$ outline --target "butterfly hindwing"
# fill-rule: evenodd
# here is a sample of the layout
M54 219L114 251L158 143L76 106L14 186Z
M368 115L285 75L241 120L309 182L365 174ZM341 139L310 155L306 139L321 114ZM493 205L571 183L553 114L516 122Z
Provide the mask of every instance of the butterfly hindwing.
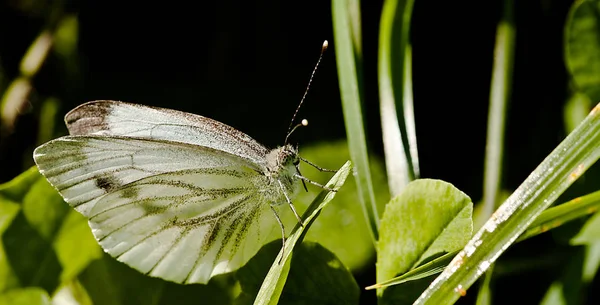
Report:
M263 244L278 237L275 220L260 191L265 185L265 178L255 164L243 158L209 148L174 142L124 137L86 136L68 136L51 141L36 149L34 156L40 171L59 192L68 203L89 219L93 234L106 252L144 273L177 282L194 283L205 283L214 275L237 269L248 261Z

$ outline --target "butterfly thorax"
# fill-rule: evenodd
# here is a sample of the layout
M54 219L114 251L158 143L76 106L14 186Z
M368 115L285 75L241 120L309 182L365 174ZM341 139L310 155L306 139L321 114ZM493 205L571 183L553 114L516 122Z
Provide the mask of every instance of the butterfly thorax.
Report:
M287 193L288 197L292 198L299 189L299 180L296 176L298 173L297 166L299 162L298 152L296 148L288 144L286 145L272 150L267 154L266 161L266 170L265 175L270 183L275 184L276 188L270 188L282 191L273 194L273 203L285 203L285 197L283 192Z

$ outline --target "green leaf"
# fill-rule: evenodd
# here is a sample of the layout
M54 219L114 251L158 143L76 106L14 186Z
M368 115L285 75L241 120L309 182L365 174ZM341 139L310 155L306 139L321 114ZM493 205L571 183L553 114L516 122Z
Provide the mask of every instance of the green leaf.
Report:
M359 304L359 300L360 290L351 273L334 254L319 244L311 242L303 242L294 253L291 264L291 268L289 277L286 282L280 300L282 304L312 304L316 305L337 304Z
M593 105L591 101L588 96L579 92L574 92L569 98L565 104L563 112L564 127L567 132L570 132L576 128L585 118L591 109Z
M0 185L0 235L3 239L6 230L12 223L15 218L19 213L21 209L20 203L27 193L31 184L38 179L39 175L36 168L32 168L10 181ZM15 288L20 286L19 279L13 269L5 248L4 243L0 242L0 293L11 288Z
M93 305L93 303L87 292L78 280L74 280L72 281L64 282L57 290L52 297L52 303L58 305L62 304L85 305Z
M328 191L323 190L317 197L301 217L304 221L304 226L297 225L287 239L285 243L285 249L281 250L272 265L261 287L255 300L254 304L277 304L286 281L289 270L290 259L295 246L299 242L301 242L306 232L320 212L335 196L336 192ZM343 184L351 169L351 164L349 160L342 166L325 186L338 190Z
M28 223L22 209L4 233L2 239L8 260L12 269L19 280L21 286L38 286L50 293L58 287L61 266L50 242L40 235L38 231Z
M583 268L583 272L582 279L585 283L589 283L593 281L598 270L600 266L600 241L597 241L594 243L586 245L585 250L585 259Z
M540 305L566 305L568 304L564 297L562 293L562 283L557 281L552 283L545 295L540 303Z
M56 208L61 211L61 207L56 207L57 197L59 204L66 205L50 185L42 177L35 168L31 168L11 181L2 185L0 191L3 197L9 198L19 205L19 210L5 230L2 235L2 242L8 265L21 286L38 286L50 293L58 286L59 282L58 276L61 268L49 240L52 231L60 221L52 209ZM43 215L37 213L36 204L41 213L48 212L51 219L48 223L44 222ZM33 224L29 222L28 217L32 220Z
M19 283L18 279L12 269L4 248L4 244L0 242L0 293L8 289L18 287ZM19 213L20 205L5 197L0 194L0 236L3 236L6 229L12 222L15 216Z
M586 0L588 1L576 1L571 8L566 24L565 31L565 59L566 65L570 73L577 88L589 97L593 102L600 99L600 1Z
M102 250L93 236L87 220L84 216L72 209L64 219L61 227L54 239L53 246L60 262L63 267L61 278L62 282L71 280L79 274L93 261L102 257Z
M94 304L131 305L164 304L171 304L175 303L179 305L191 304L198 304L201 300L201 304L231 304L231 297L228 290L230 287L228 283L222 284L219 280L231 278L229 275L221 275L214 278L206 285L197 284L189 285L182 285L147 276L114 259L105 253L101 259L93 261L82 273L79 277L82 285Z
M297 246L291 261L289 275L282 292L279 302L281 304L358 304L360 291L350 272L334 254L319 244L305 241ZM240 282L242 292L235 301L236 305L252 304L267 273L277 253L281 248L281 243L273 241L261 249L258 255L252 258L248 264L236 272L236 277Z
M29 191L23 199L22 204L23 213L29 225L36 230L38 234L46 240L51 241L61 225L66 215L71 209L57 192L41 175L38 175L38 179L30 185Z
M87 266L89 262L100 257L101 251L92 235L85 219L67 205L53 187L37 172L37 168L33 167L9 182L0 186L0 205L12 205L12 214L8 214L11 209L2 209L2 213L6 212L11 221L3 221L0 215L0 232L5 231L2 235L2 247L0 253L0 275L4 275L0 281L11 281L0 285L0 289L10 284L15 287L15 281L24 286L38 286L45 289L50 293L59 286L60 282L72 279Z
M323 210L306 235L305 240L318 242L331 251L348 267L354 271L361 270L373 261L375 256L375 250L369 234L369 230L363 218L361 207L357 204L358 192L354 178L348 180L344 184L343 191L339 192L326 209ZM350 158L346 141L329 141L314 145L302 147L300 152L303 157L324 168L337 168L341 163ZM376 199L379 211L383 211L384 204L389 201L389 194L386 184L385 172L381 161L372 156L370 161ZM301 191L294 200L297 209L304 211L321 189L309 186L308 192ZM301 167L302 174L316 181L326 181L331 177L331 173L321 172L311 166L306 165ZM291 213L287 213L284 218L294 218L289 220L294 221L295 217Z
M262 247L256 255L250 259L248 263L234 273L235 278L239 283L241 291L235 300L235 305L248 305L253 303L269 270L271 267L281 249L281 240L275 240Z
M381 224L381 237L378 243L377 281L382 282L395 276L406 272L435 256L454 251L464 246L471 236L473 228L472 215L473 204L468 196L450 184L439 180L427 179L420 179L412 182L406 187L400 195L390 201L386 207ZM381 297L383 292L382 288L378 293Z
M28 287L30 288L14 289L6 292L0 295L0 305L51 305L50 298L47 292L42 289L33 287Z
M33 166L26 171L21 174L10 181L0 185L0 196L6 199L8 199L14 202L22 202L24 197L29 191L32 184L39 179L40 175L38 171L37 167Z
M370 169L367 144L362 109L364 101L362 74L362 45L360 11L360 0L333 0L332 5L332 11L337 68L345 125L351 159L354 164L354 175L357 185L359 198L373 243L378 240L379 232L379 220Z
M600 239L600 213L595 213L584 225L578 233L571 240L571 244L576 245L581 245L597 243Z

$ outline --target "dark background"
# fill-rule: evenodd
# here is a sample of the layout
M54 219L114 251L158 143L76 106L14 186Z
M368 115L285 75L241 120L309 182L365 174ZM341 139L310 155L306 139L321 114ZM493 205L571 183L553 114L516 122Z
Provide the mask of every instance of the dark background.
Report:
M108 1L63 2L64 13L77 13L80 25L76 76L64 74L61 61L51 54L33 83L35 90L30 97L31 107L20 119L13 134L2 138L0 182L8 181L26 168L21 161L34 149L39 104L44 97L55 96L61 100L60 118L70 109L83 102L98 99L113 99L171 108L200 114L227 123L271 147L282 144L291 117L303 93L324 39L329 40L330 48L324 57L299 117L308 119L310 124L295 135L300 144L344 138L345 134L337 77L330 1L249 1L143 2ZM502 1L451 1L436 0L415 2L412 29L415 113L422 177L442 179L451 183L469 195L476 202L481 198L487 114L495 32L502 10ZM568 80L563 59L563 32L565 19L572 1L541 0L537 1L515 1L517 36L512 98L508 109L505 160L504 187L515 189L542 160L565 136L562 120L562 108L567 97ZM4 72L3 87L17 75L20 60L34 38L48 24L52 9L61 6L53 2L8 0L0 3L0 64ZM379 22L383 1L361 1L368 138L373 153L382 157L381 133L378 119L377 54ZM511 284L511 297L518 295L518 288ZM368 275L360 285L371 284L372 276Z
M299 116L311 123L296 136L301 143L345 137L337 77L330 3L323 1L305 1L300 4L283 1L242 1L170 4L159 2L90 1L83 3L66 3L64 11L78 13L80 25L78 69L79 77L63 77L51 55L34 80L35 91L30 100L34 109L42 96L58 96L62 102L61 116L77 104L96 99L113 99L172 108L196 113L222 121L247 133L268 146L281 145L293 112L301 97L318 56L322 41L326 39L331 43ZM461 1L415 1L412 29L415 111L422 176L442 179L451 182L474 198L480 198L490 78L496 26L502 9L502 1ZM564 23L570 3L566 1L516 1L517 43L512 100L508 112L505 169L507 186L514 189L566 134L562 129L562 106L566 98L567 79L564 66L562 38ZM0 59L8 81L17 75L19 62L29 45L48 21L47 4L31 9L13 0L0 7ZM367 127L372 150L381 156L382 147L378 117L377 49L381 1L363 1L362 8ZM2 182L10 179L22 169L19 163L16 168L2 170ZM17 132L33 128L35 117L21 119ZM33 138L21 133L17 142L31 145ZM12 147L16 152L24 148Z

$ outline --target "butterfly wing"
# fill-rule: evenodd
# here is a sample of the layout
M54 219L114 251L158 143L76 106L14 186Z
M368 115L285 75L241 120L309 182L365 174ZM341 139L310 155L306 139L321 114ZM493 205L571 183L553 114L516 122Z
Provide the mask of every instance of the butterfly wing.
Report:
M64 118L71 135L97 135L126 136L148 138L186 143L217 149L241 157L246 158L258 164L263 164L269 150L249 136L223 123L202 116L174 110L115 101L104 100L85 103L70 111Z
M35 149L34 158L40 171L71 206L88 218L94 235L104 250L119 260L144 273L179 283L206 283L212 276L234 270L245 264L265 243L279 237L278 229L268 203L261 194L267 186L265 177L255 164L237 156L210 148L174 142L123 137L87 136L67 136L49 142Z

